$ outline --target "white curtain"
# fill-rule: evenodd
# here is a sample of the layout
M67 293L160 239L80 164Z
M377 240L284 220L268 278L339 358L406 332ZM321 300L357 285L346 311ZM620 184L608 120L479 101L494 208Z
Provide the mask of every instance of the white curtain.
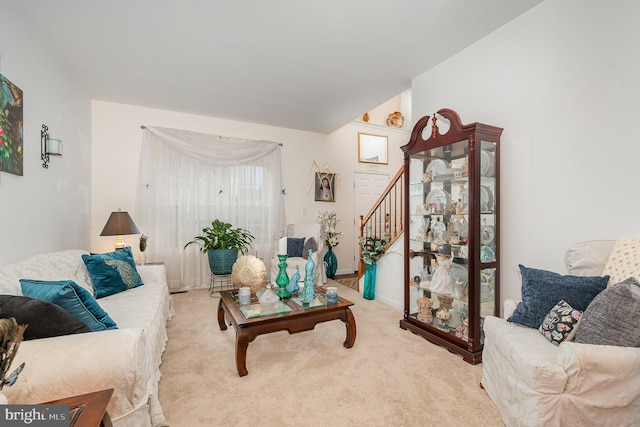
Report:
M271 256L274 238L283 233L285 225L283 204L280 151L280 144L275 142L251 140L198 133L184 130L154 127L146 127L143 132L143 139L136 200L136 222L142 233L148 235L148 260L165 262L171 290L198 288L209 286L211 278L207 255L200 252L197 243L184 249L185 244L202 233L202 228L209 226L215 218L250 231L256 238L250 253L268 263Z

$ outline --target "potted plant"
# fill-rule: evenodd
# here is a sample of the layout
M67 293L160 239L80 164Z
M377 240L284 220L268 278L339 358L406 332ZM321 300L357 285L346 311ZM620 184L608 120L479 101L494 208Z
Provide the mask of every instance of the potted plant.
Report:
M389 235L386 233L380 237L363 237L360 242L362 249L361 256L365 264L365 278L364 283L363 298L370 300L374 300L377 264L377 262L386 251L387 247L389 244Z
M339 244L338 237L344 233L340 232L336 232L337 215L335 211L326 211L319 214L318 221L321 225L321 231L324 242L328 250L324 257L325 268L327 277L333 279L335 276L337 270L338 264L337 258L332 248Z
M250 247L254 237L249 231L241 228L233 228L232 224L215 219L210 226L202 229L202 235L194 237L194 239L186 244L184 248L195 243L200 245L200 252L208 254L209 262L212 273L217 275L230 274L239 252L243 254L247 252Z

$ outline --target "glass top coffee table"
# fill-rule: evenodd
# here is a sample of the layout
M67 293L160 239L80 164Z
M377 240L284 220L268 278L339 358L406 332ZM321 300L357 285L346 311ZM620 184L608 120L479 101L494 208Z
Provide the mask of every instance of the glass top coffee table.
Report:
M345 348L351 348L354 344L356 337L356 324L354 316L349 308L353 303L339 296L337 303L327 303L324 289L315 287L316 299L308 304L301 303L299 294L292 294L290 298L281 300L274 307L265 308L260 305L255 294L252 294L251 303L245 306L240 306L238 300L238 291L221 291L218 309L218 321L221 330L227 330L227 321L236 329L236 365L239 376L244 376L248 374L246 367L246 355L248 346L257 336L285 330L292 334L313 330L316 324L334 320L340 320L346 324L346 338L343 344Z

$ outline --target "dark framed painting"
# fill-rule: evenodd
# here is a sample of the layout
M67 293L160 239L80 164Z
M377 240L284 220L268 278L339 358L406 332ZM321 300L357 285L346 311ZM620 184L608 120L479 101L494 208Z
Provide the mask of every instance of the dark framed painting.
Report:
M314 185L315 191L315 201L331 202L335 202L335 174L327 172L316 172Z
M23 175L23 91L2 75L0 77L0 171L2 171L21 176Z

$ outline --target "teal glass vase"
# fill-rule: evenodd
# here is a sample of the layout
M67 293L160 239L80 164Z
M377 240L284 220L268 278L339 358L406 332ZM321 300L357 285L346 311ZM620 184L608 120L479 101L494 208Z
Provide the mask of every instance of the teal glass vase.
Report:
M335 276L337 270L338 264L337 258L335 254L332 250L332 247L329 247L328 250L324 256L324 260L326 275L329 278L333 279Z
M287 255L282 255L278 255L279 262L278 266L279 268L279 272L276 278L276 284L278 288L276 295L281 299L290 297L290 294L286 287L289 283L289 279L288 275L286 271L287 265Z
M368 262L365 266L365 274L364 281L363 298L369 300L373 300L375 295L375 290L376 274L377 264L375 263L370 264Z

